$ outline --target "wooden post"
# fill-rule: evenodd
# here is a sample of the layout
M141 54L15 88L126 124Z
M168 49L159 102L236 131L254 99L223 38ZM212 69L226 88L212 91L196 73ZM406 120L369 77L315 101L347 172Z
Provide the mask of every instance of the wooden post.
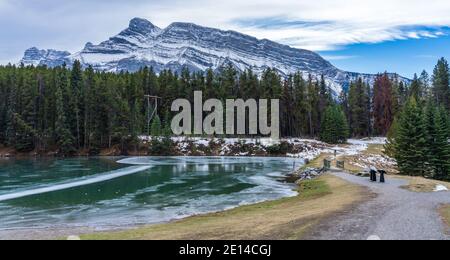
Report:
M337 168L341 169L345 169L345 161L337 161L336 165L337 167Z
M324 170L330 170L331 168L331 161L329 159L325 159L324 162Z

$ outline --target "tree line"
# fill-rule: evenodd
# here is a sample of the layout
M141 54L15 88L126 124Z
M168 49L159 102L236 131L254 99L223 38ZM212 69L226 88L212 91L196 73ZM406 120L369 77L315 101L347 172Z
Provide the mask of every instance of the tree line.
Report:
M285 77L280 76L275 69L266 69L260 77L249 69L240 73L231 65L224 67L217 71L194 72L184 69L179 74L169 70L157 74L150 68L145 67L134 73L112 73L95 71L90 67L82 69L80 62L76 61L70 68L63 66L54 68L10 65L0 67L0 144L14 148L20 152L35 151L39 152L56 151L62 155L73 155L82 150L94 155L104 148L119 147L125 155L127 150L138 149L139 143L138 137L149 133L153 135L169 134L170 122L173 115L169 110L174 99L183 98L193 101L193 91L202 91L205 99L215 98L223 101L227 99L280 99L280 132L283 137L318 137L330 142L344 142L348 136L361 137L387 134L399 113L412 95L422 97L433 94L436 100L448 107L449 97L448 89L444 88L445 79L430 80L424 71L420 77L416 77L410 86L386 73L378 75L373 85L360 79L353 83L336 99L323 76L317 79L309 75L304 75L299 72ZM145 95L161 96L158 112L150 127L147 124L148 114L152 112L147 106ZM439 76L433 75L433 79Z
M396 159L401 173L414 176L421 176L443 180L450 180L450 120L449 116L450 104L450 75L448 62L444 58L440 59L433 72L433 76L429 80L425 75L420 78L415 77L409 89L409 95L395 118L388 134L388 143L386 146L386 153Z

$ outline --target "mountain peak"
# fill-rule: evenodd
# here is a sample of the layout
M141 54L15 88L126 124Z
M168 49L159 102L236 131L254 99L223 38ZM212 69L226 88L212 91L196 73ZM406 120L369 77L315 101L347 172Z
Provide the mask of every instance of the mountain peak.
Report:
M169 28L179 27L184 28L194 27L203 28L203 27L193 23L181 22L173 22L175 23L171 23L168 27Z
M68 63L69 61L68 57L72 54L66 51L59 51L51 49L45 50L41 50L36 47L33 47L26 50L22 59L21 62L26 65L43 65L56 66L61 65L64 63Z
M155 31L160 29L154 25L149 21L145 19L141 18L134 18L130 21L128 30L129 29L136 32L147 33L151 33Z

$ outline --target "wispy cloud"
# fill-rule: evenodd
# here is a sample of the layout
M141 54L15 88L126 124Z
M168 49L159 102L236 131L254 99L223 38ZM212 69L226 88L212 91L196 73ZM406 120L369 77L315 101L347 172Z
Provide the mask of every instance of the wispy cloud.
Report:
M330 61L346 60L358 58L358 56L352 55L322 55L323 58Z
M425 54L420 54L422 55L418 55L414 56L414 58L421 59L432 59L434 60L439 58L439 57L435 55Z

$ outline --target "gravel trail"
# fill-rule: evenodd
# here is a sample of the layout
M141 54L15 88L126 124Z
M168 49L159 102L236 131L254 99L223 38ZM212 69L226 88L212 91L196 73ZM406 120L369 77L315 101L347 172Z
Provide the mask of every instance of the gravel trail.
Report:
M335 239L342 240L363 240L370 239L375 240L379 239L386 240L450 240L450 234L440 217L438 211L439 206L443 204L450 204L450 192L415 193L399 187L407 184L407 181L388 178L385 184L370 182L368 178L362 178L341 172L331 173L336 176L352 183L368 187L376 196L367 202L347 210L341 214L330 217L312 231L309 238L323 240Z

